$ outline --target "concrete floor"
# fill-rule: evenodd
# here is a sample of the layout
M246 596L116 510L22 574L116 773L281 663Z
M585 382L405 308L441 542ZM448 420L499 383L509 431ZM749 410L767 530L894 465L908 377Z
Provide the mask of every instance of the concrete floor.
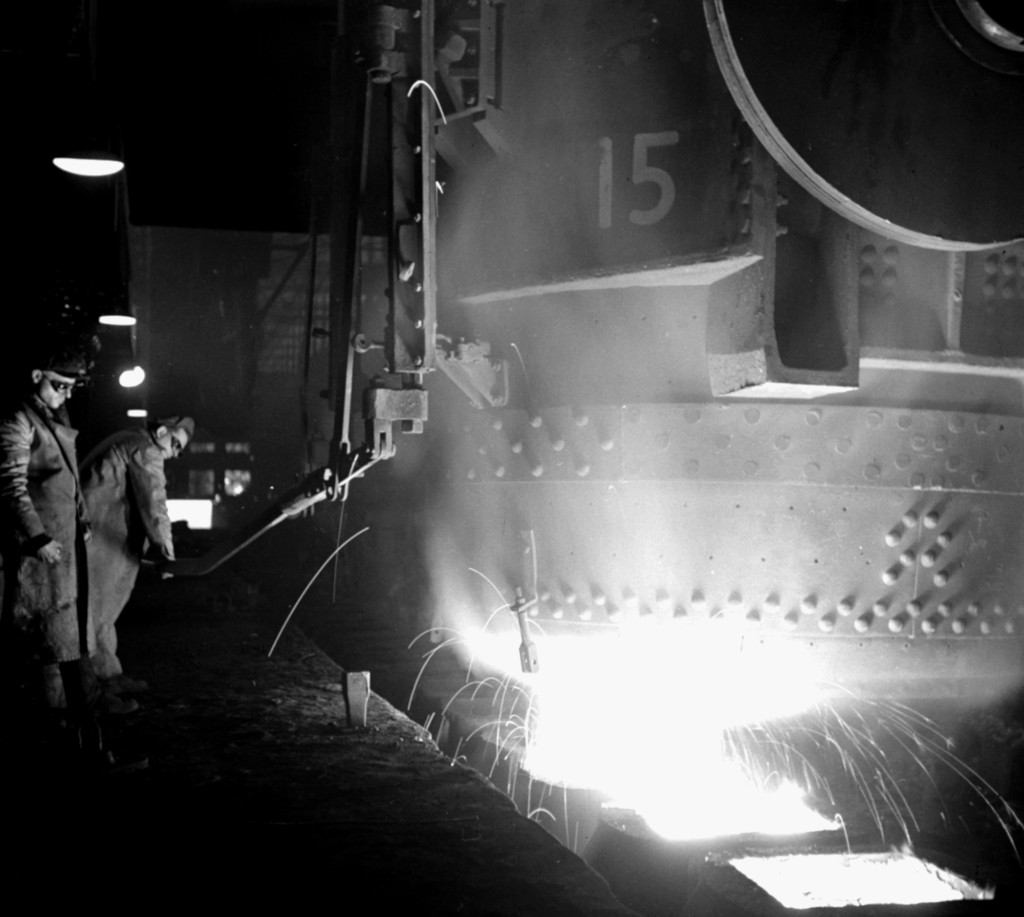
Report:
M108 907L133 907L157 912L185 905L201 910L286 904L292 913L359 906L375 912L490 915L625 915L635 913L613 898L606 881L541 827L519 815L509 799L476 771L445 756L426 731L377 694L369 696L366 728L349 727L341 687L346 673L295 625L285 630L271 657L267 655L282 621L279 607L254 598L230 577L162 581L142 577L119 630L125 672L150 684L137 713L105 720L108 743L125 760L148 755L148 768L114 777L44 779L40 770L7 782L14 797L5 826L8 840L4 871L8 897L47 896L52 882L70 899L82 896Z

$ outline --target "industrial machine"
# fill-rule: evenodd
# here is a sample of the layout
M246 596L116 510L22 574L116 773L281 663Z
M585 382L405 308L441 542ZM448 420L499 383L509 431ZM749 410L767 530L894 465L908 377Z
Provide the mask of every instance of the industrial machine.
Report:
M1020 676L1024 616L1019 529L1023 271L1019 49L1006 28L980 4L796 3L784 19L751 2L465 2L410 5L342 4L334 60L330 177L331 298L329 387L334 426L326 462L219 559L266 526L321 500L338 500L361 471L387 488L394 456L425 485L395 512L431 520L414 535L435 603L457 628L456 607L489 617L496 597L520 611L503 622L515 635L527 614L547 632L595 632L632 620L739 621L758 641L803 647L824 681L884 696L1000 695Z
M206 28L200 41L180 18L141 4L107 0L116 29L105 32L110 70L146 88L125 110L128 197L134 224L302 233L330 281L326 313L314 321L314 283L301 327L307 467L298 483L207 556L178 560L168 572L202 576L289 519L352 506L385 534L358 558L363 578L414 589L425 632L463 635L475 663L534 682L591 658L604 682L581 682L559 727L568 735L575 720L607 725L607 695L626 695L626 655L642 644L642 665L627 677L696 672L722 639L739 653L739 668L656 685L673 726L730 689L760 701L796 673L825 696L889 702L961 701L975 708L1015 701L1024 671L1024 539L1024 184L1024 22L1016 5L988 0L788 0L784 5L745 0L458 0L192 3ZM165 127L197 119L213 164L177 182ZM186 44L206 67L176 66ZM745 725L744 711L732 709L727 726ZM275 297L299 259L275 278ZM265 102L278 120L253 116Z

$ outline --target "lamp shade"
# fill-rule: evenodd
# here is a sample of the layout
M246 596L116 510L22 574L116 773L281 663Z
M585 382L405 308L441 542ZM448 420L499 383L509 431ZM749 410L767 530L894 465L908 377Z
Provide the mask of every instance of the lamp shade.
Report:
M114 297L102 305L97 320L100 325L115 327L131 327L137 324L136 317L132 314L130 306L120 297Z
M103 177L116 174L125 168L121 159L112 153L100 150L87 150L54 157L52 161L57 168L70 174L87 177Z

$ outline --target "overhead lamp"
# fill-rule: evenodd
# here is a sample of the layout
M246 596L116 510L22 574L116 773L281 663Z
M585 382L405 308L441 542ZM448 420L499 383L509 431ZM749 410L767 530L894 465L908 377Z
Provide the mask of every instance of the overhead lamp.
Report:
M143 408L133 408L126 411L126 416L133 418L144 418L148 416L148 411Z
M129 307L122 302L117 302L105 308L97 318L98 324L115 327L130 327L136 325L137 321L135 317L131 312Z
M116 174L123 170L124 162L118 157L108 152L94 150L77 152L66 156L58 156L53 158L52 162L59 169L70 174L87 177L103 177Z
M121 372L118 378L119 386L126 388L133 388L139 386L144 382L146 374L141 366L136 365L132 368Z

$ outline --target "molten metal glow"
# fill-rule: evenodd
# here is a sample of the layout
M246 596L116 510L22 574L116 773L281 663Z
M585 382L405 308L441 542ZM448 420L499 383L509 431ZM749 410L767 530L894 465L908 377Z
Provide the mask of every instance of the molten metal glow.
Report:
M823 907L859 906L877 904L914 904L969 900L986 900L994 898L993 893L905 852L894 851L890 853L807 855L764 857L744 857L730 860L730 864L760 886L786 908L801 909Z
M526 679L534 698L527 728L526 770L551 784L585 787L599 791L618 807L634 809L659 835L676 839L743 833L783 834L823 830L839 827L806 807L800 789L778 776L758 777L725 753L725 730L801 713L820 700L812 679L795 658L787 658L776 645L770 653L726 624L707 622L638 622L615 633L589 638L537 638L541 672ZM507 638L473 643L477 656L514 672L515 648ZM500 644L504 659L494 654Z

